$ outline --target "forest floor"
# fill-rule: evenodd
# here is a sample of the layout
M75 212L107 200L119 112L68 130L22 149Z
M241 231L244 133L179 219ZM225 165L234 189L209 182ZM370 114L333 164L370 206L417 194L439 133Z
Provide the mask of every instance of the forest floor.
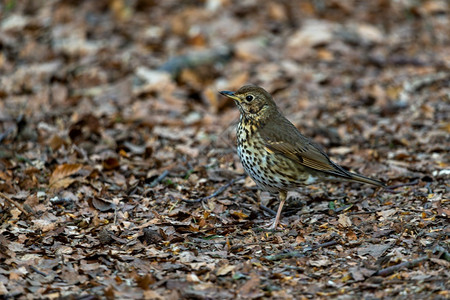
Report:
M3 0L0 7L0 296L6 299L132 299L381 299L450 299L450 157L450 4L446 1L353 1L243 1L221 0L187 1L164 0L32 1ZM322 146L334 161L348 169L400 187L389 191L353 183L325 183L309 186L289 194L278 231L266 231L261 227L272 219L278 204L276 196L258 190L245 174L236 153L235 128L240 114L233 102L217 93L221 90L235 90L248 83L259 85L272 93L281 111L306 135Z

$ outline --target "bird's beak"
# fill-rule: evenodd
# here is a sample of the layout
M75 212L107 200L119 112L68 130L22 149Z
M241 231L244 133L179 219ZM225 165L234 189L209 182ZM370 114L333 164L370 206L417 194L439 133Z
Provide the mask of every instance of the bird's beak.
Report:
M236 96L234 92L228 91L220 91L219 93L222 95L232 99L236 101L240 102L240 98Z

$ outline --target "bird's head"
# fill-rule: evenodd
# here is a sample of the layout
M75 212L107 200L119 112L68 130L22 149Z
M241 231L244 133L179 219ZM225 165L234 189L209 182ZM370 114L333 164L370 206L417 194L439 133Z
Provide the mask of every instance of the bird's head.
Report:
M242 118L249 120L258 120L264 119L268 116L271 111L277 110L276 105L271 95L267 91L260 87L252 85L248 85L241 87L237 92L223 91L219 93L225 96L234 100L239 109Z

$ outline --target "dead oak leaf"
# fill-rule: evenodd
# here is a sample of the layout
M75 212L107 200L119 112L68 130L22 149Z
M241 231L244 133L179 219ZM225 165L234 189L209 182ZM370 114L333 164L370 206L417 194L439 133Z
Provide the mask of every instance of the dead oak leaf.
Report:
M82 164L64 164L56 167L51 176L49 184L53 185L58 181L71 175L79 171L83 166Z
M88 177L91 172L90 168L81 164L64 164L56 167L51 176L49 182L49 187L54 190L61 188L66 188L76 181L80 180L80 176L82 178ZM72 177L76 174L81 175L77 177Z

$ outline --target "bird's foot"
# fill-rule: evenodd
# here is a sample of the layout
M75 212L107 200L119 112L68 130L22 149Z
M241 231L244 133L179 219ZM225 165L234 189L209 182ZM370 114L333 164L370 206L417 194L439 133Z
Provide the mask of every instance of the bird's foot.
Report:
M280 220L275 219L275 220L269 223L264 224L259 227L263 230L261 231L277 231L278 229L282 229L286 227L286 225L278 221Z

